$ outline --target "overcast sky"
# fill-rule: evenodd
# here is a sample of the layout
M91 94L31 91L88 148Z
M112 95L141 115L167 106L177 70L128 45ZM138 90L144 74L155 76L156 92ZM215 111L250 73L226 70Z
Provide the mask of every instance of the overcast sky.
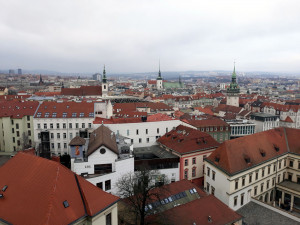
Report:
M300 0L294 0L187 0L13 0L0 0L0 69L16 68L31 69L42 69L63 72L101 72L105 63L108 73L149 72L157 70L159 57L162 71L211 70L232 70L234 58L237 62L237 71L257 71L300 72Z

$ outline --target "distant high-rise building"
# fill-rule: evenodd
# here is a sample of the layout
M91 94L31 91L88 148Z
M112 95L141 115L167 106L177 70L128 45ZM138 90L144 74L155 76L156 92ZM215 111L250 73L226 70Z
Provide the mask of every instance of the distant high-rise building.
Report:
M97 73L93 75L93 80L100 81L101 81L101 74L99 73Z
M9 69L9 73L10 75L15 74L15 70L13 69Z
M227 100L226 105L229 105L239 107L239 97L240 89L236 81L236 77L235 66L234 64L234 69L232 75L232 80L229 87L227 89Z
M22 75L22 69L19 68L18 71L18 75Z

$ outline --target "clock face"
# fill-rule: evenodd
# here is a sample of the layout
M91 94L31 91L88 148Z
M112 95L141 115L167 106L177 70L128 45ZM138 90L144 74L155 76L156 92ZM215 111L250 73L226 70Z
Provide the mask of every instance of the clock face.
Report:
M101 154L105 154L106 150L103 148L101 148L100 151Z

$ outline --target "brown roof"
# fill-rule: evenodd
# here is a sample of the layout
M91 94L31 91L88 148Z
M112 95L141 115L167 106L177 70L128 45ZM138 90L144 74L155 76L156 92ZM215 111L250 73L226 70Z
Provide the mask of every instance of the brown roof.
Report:
M230 105L221 104L213 110L216 112L221 112L219 111L230 112L235 113L239 113L244 109L241 107L232 106Z
M0 104L0 117L23 118L21 117L28 116L33 116L39 104L37 101L1 101Z
M207 159L208 161L228 174L235 174L242 171L271 159L288 152L289 151L298 154L300 153L300 144L299 140L300 134L300 130L291 128L278 128L266 131L257 133L243 137L227 141L226 141L211 154ZM285 134L284 130L286 131L287 141L285 137ZM288 151L287 145L290 147Z
M80 96L95 96L97 95L102 96L102 87L100 86L82 86L79 88L62 88L61 91L61 95L65 95Z
M217 141L208 134L192 128L181 125L179 125L176 129L169 132L163 136L158 139L157 142L179 153L180 154L187 154L196 151L202 151L211 149L216 148L220 145Z
M150 217L148 221L154 220L163 214L161 218L165 218L168 222L168 224L177 225L189 224L210 225L219 225L232 224L237 221L242 220L242 216L235 212L222 202L212 195L197 199L188 203L184 204L178 206L165 211L163 213L155 215ZM209 216L211 219L211 221L208 220Z
M45 101L40 105L35 114L35 118L88 118L94 118L94 103L92 102L51 102Z
M87 153L88 157L90 155L100 147L103 145L105 146L117 154L119 153L116 141L116 138L113 132L108 128L103 125L100 126L100 127L95 130L91 133L89 142L88 147Z
M74 146L79 145L83 145L87 142L86 141L84 138L78 136L74 137L70 142L69 145L73 145Z
M28 224L32 225L39 224L70 224L83 217L87 216L93 216L118 201L118 197L112 195L103 191L65 167L59 163L32 155L20 152L0 168L0 185L1 189L7 184L7 189L3 193L4 197L0 201L0 220L3 220L10 224ZM65 208L63 202L68 201L69 206ZM87 215L86 216L84 205L86 206Z
M187 119L182 121L185 122L195 127L199 128L203 127L218 126L228 126L229 128L229 124L222 120L222 119L215 117L210 117L206 119Z

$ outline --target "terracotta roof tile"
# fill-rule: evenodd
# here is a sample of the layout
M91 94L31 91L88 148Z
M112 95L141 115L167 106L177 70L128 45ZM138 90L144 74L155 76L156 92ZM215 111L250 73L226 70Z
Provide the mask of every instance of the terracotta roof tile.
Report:
M179 153L180 154L187 154L191 152L198 151L208 150L210 149L217 148L220 144L213 138L208 134L182 125L179 125L176 129L169 132L163 136L158 139L157 142L165 146L170 149Z
M211 154L207 159L208 161L227 173L228 174L234 174L261 163L265 161L276 157L287 152L288 151L285 137L284 130L285 129L289 141L288 142L291 152L300 153L300 144L299 140L300 134L300 130L291 128L277 128L270 130L266 131L227 141L226 141ZM264 155L260 153L264 151Z
M92 102L52 102L44 101L39 107L34 117L37 118L94 118L94 103Z
M0 117L23 118L21 117L28 116L33 116L39 104L37 101L1 101L0 104Z
M77 175L59 163L32 155L20 152L0 168L0 187L8 186L4 193L4 197L0 201L0 218L12 224L28 224L32 225L39 224L69 224L86 215L85 214L84 205L80 194L79 187L82 191L84 203L87 207L87 213L91 216L118 201L118 197L114 196L103 191ZM63 202L68 201L69 207L65 208ZM76 178L78 179L79 185L77 185Z
M81 96L95 96L97 95L102 96L102 86L82 86L79 88L62 88L61 91L61 95Z

